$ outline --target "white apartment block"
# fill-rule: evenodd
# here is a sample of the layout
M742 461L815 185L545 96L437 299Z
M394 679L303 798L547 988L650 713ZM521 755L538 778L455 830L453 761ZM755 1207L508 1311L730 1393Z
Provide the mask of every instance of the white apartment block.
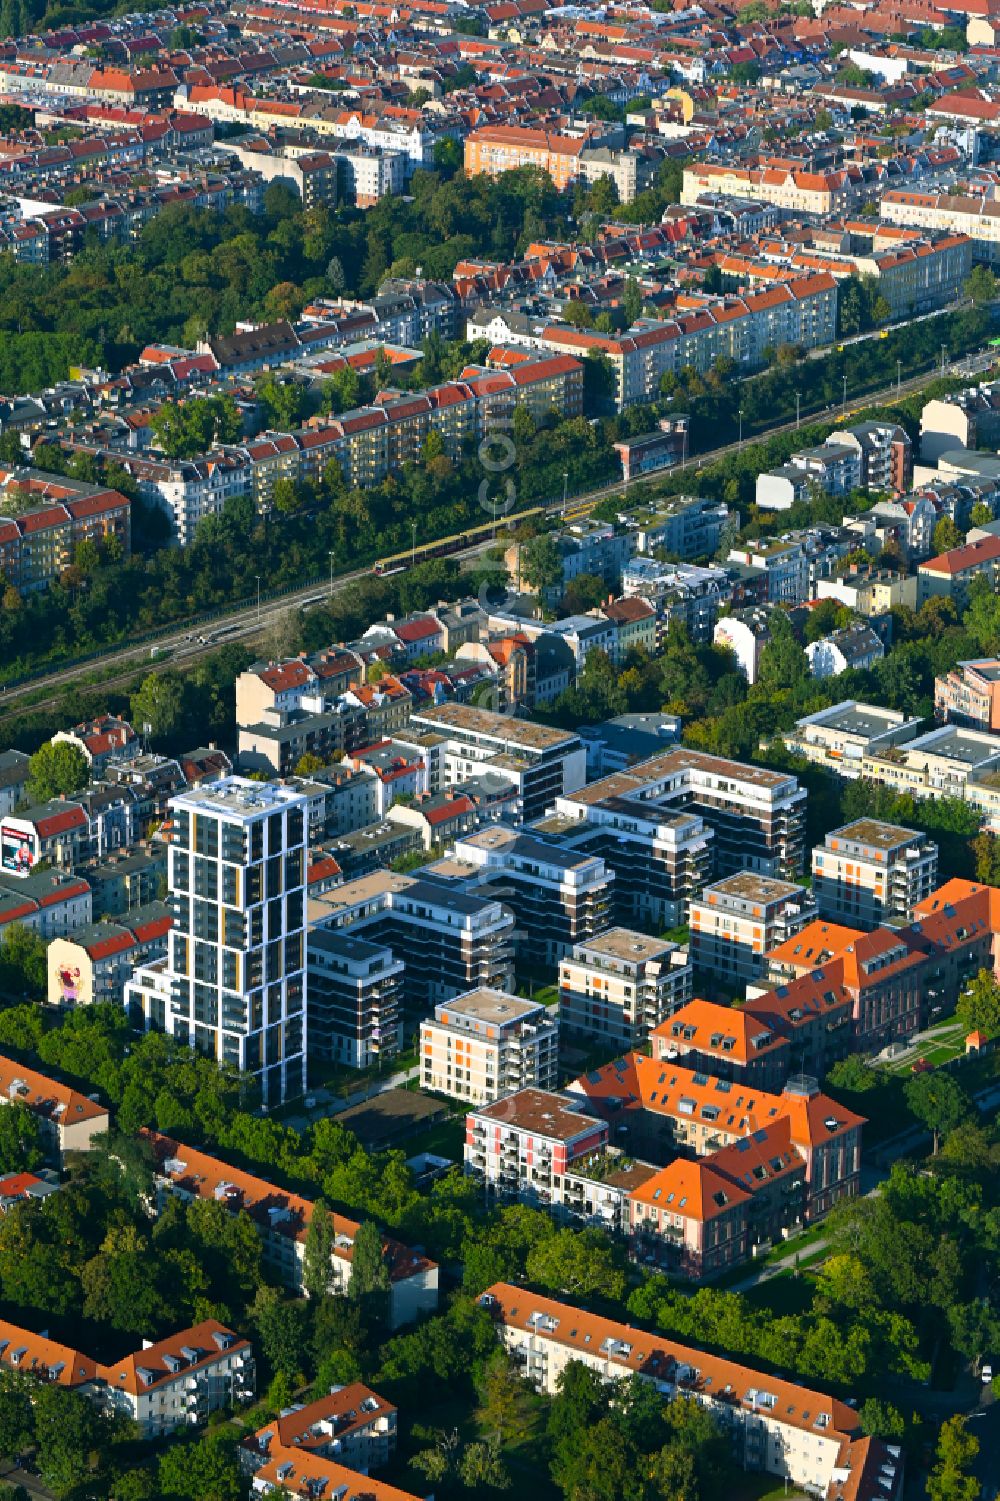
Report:
M395 1452L398 1430L398 1412L396 1407L360 1382L352 1382L345 1386L335 1387L326 1395L306 1404L294 1403L263 1427L243 1439L237 1452L243 1473L254 1474L269 1462L303 1453L334 1460L362 1476L386 1464Z
M362 208L371 207L383 197L403 191L406 175L406 159L403 152L373 148L359 143L356 147L340 146L331 152L341 171L345 198Z
M515 945L520 955L545 965L555 964L576 943L590 938L610 925L610 911L615 876L599 854L591 854L536 833L498 824L456 840L452 854L429 868L434 878L492 895L509 905L516 916Z
M880 211L883 220L891 223L933 230L944 230L968 236L972 242L974 260L995 264L1000 258L1000 206L993 196L976 196L895 189L881 194Z
M914 908L938 886L938 846L918 831L866 818L827 833L825 841L812 850L813 891L819 916L845 925L870 929L886 923L911 921Z
M655 1028L692 998L692 970L687 953L676 944L619 926L576 946L559 966L559 1018L561 1030L597 1039L620 1053L641 1046Z
M402 999L405 964L386 945L371 943L354 934L312 926L307 935L309 1057L360 1069L392 1059L402 1046Z
M87 1096L47 1075L28 1068L15 1059L0 1054L0 1104L20 1103L33 1112L39 1122L43 1145L60 1166L66 1151L85 1152L96 1144L96 1139L107 1135L110 1122L109 1109Z
M250 1343L212 1318L155 1342L146 1341L141 1349L107 1366L79 1351L10 1323L0 1321L0 1371L78 1391L108 1416L120 1416L135 1424L143 1441L164 1437L182 1428L204 1425L212 1413L245 1403L254 1396L255 1366Z
M769 603L795 605L810 597L809 558L799 542L779 541L749 543L730 550L727 561L762 570L766 575Z
M510 782L517 792L519 817L525 822L540 816L560 797L584 785L586 778L586 751L577 734L465 704L451 702L423 709L411 714L410 723L414 731L422 730L446 737L444 772L446 782L457 785L488 770Z
M309 924L387 947L404 962L403 1002L413 1012L425 1016L430 1006L475 989L511 990L513 983L513 956L514 914L492 896L453 890L440 882L383 869L342 885L310 901Z
M228 777L171 798L172 837L169 851L168 882L173 918L166 961L137 969L126 988L126 1006L142 1013L146 1027L163 1030L212 1057L250 1073L259 1082L265 1104L272 1105L304 1091L306 1083L306 981L305 936L306 797L286 786Z
M725 981L742 985L761 978L766 972L768 950L784 942L817 916L815 904L807 889L799 884L743 872L725 878L705 888L700 897L690 904L690 958L695 969L723 977Z
M792 775L679 747L591 783L572 796L558 799L555 812L577 823L600 822L609 839L600 849L615 872L618 889L632 884L652 890L663 877L648 830L685 820L678 832L686 844L694 838L704 851L705 830L691 827L691 820L708 827L716 875L751 869L762 875L792 877L802 870L806 792ZM688 871L683 877L685 907L694 889L689 882L695 866L704 871L704 855L687 848Z
M539 1205L557 1207L563 1204L566 1174L583 1161L606 1150L610 1130L606 1122L587 1112L587 1102L529 1087L489 1105L473 1109L466 1117L465 1173L480 1180L489 1191Z
M608 1382L637 1374L651 1382L666 1401L687 1397L708 1408L731 1440L736 1461L746 1470L773 1474L826 1501L875 1496L884 1501L898 1501L903 1486L904 1464L901 1449L864 1435L855 1408L828 1395L721 1357L532 1293L522 1286L495 1284L479 1300L494 1318L500 1339L527 1379L539 1390L551 1396L557 1394L561 1376L571 1362L579 1362Z
M421 1087L476 1105L488 1104L527 1087L552 1090L557 1084L559 1023L543 1006L508 993L481 988L436 1006L434 1018L420 1023Z
M218 1203L234 1214L245 1213L260 1234L264 1267L273 1280L298 1295L302 1292L305 1244L315 1206L313 1202L158 1132L143 1130L140 1134L152 1149L154 1161L155 1208L158 1213L169 1196L175 1195L187 1204L197 1199ZM438 1267L434 1262L392 1238L383 1237L382 1254L390 1279L389 1320L393 1329L437 1307ZM353 1246L359 1224L338 1213L331 1213L333 1236L328 1291L334 1296L348 1292L352 1274Z

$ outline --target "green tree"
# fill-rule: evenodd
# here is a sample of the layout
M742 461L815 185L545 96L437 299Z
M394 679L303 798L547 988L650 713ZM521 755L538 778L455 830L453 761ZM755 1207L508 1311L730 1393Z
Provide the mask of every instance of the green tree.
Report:
M956 1006L956 1014L968 1033L978 1031L990 1039L1000 1036L1000 986L991 970L980 970L960 996Z
M555 588L561 584L563 576L562 557L553 535L546 533L532 538L520 545L518 568L521 582L540 592Z
M86 787L90 776L90 768L86 756L79 746L66 741L50 741L45 742L29 759L27 792L33 802L41 803L60 796L70 796Z
M34 996L41 1000L47 993L47 944L38 933L19 922L9 924L0 942L0 988L9 996Z
M324 763L322 758L306 751L299 759L295 767L295 775L301 777L308 777L323 769Z
M933 545L936 556L961 546L963 540L962 535L955 523L950 517L944 516L935 525L933 533Z
M241 1501L244 1489L235 1450L238 1434L234 1431L217 1430L196 1443L176 1445L160 1456L157 1469L158 1495L183 1501Z
M478 1417L481 1429L495 1438L498 1444L519 1447L528 1435L532 1412L530 1390L522 1375L505 1351L498 1350L487 1363L477 1378L477 1388L480 1399Z
M964 295L974 303L989 303L994 301L998 294L998 285L997 278L990 268L983 264L977 264L972 269L963 286Z
M993 518L992 508L983 501L978 501L973 506L970 513L970 525L974 527L983 527L989 524Z
M946 1136L971 1116L972 1106L967 1094L953 1076L940 1070L921 1073L907 1082L904 1092L908 1108L921 1124L931 1131L933 1138L933 1154L937 1154L941 1137Z
M305 1242L303 1254L303 1289L310 1298L322 1298L329 1291L331 1279L331 1261L335 1240L334 1223L329 1207L324 1199L320 1198L315 1202Z
M98 1452L104 1433L104 1427L91 1401L84 1395L53 1384L43 1384L35 1391L33 1404L39 1468L44 1483L59 1497L68 1496L98 1467Z
M599 1232L589 1230L577 1231L565 1227L534 1247L528 1255L526 1271L529 1279L551 1290L583 1298L600 1293L615 1300L624 1295L625 1278L611 1246Z
M891 1442L900 1440L905 1436L906 1422L899 1410L890 1403L880 1398L869 1397L862 1404L859 1410L859 1417L862 1427L867 1434Z
M827 1085L835 1090L843 1090L853 1093L864 1093L876 1088L879 1082L879 1075L866 1059L858 1054L850 1054L832 1065L827 1076Z
M975 1501L981 1492L979 1482L970 1471L979 1452L979 1441L967 1431L965 1416L956 1415L945 1420L941 1429L936 1450L934 1466L927 1479L926 1490L929 1501Z
M379 1326L386 1321L391 1283L385 1258L382 1234L372 1220L361 1222L355 1234L351 1259L351 1276L348 1289L349 1298L360 1306L366 1322Z
M0 1171L7 1173L26 1171L30 1172L44 1161L41 1129L37 1115L21 1102L15 1100L0 1111Z
M177 672L167 671L148 674L130 700L131 718L139 733L149 735L152 740L170 744L177 740L185 724L185 699L184 682Z
M272 1371L296 1383L299 1379L305 1351L305 1317L303 1307L284 1298L272 1287L264 1284L259 1287L249 1311L250 1321L257 1334L262 1351Z
M771 639L764 647L761 653L756 682L754 686L756 695L767 697L793 687L809 676L809 663L804 650L796 640L787 617L782 611L775 611L770 620Z
M23 1376L5 1374L0 1379L0 1457L8 1461L13 1459L32 1443L34 1436L34 1422L31 1385Z

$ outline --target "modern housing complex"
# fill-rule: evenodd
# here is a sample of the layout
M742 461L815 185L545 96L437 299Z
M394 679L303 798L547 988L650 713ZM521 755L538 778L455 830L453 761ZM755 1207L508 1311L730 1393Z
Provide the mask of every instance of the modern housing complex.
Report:
M166 960L136 970L126 989L126 1003L151 1026L191 1043L197 1049L252 1074L259 1082L265 1103L278 1103L306 1086L306 798L291 788L230 777L172 799L168 881L173 919Z

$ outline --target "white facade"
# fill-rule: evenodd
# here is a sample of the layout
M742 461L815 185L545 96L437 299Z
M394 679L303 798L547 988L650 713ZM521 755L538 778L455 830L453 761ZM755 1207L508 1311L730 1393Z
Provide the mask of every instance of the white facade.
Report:
M272 1105L304 1091L306 1080L306 988L305 943L306 796L282 786L229 777L171 799L172 840L169 852L168 882L174 917L165 967L158 970L137 969L126 990L126 1004L142 1011L146 1026L161 1029L217 1059L249 1072L259 1081L265 1104Z
M556 1087L558 1067L558 1023L541 1003L528 1002L506 992L480 989L436 1006L434 1018L420 1023L421 1087L475 1104L485 1104L529 1086L548 1090Z

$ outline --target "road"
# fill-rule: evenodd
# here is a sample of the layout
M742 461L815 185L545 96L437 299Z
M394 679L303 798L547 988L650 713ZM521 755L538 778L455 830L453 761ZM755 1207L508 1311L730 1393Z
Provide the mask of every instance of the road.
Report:
M100 670L102 687L111 688L131 678L143 667L152 668L158 659L181 671L225 644L257 640L290 611L321 602L371 572L365 567L337 577L331 587L315 580L295 591L241 606L206 623L193 616L140 645L122 646L74 665L41 674L4 688L0 697L0 722L25 708L41 710L60 706L64 689ZM801 421L815 423L849 417L859 404L872 405L918 390L940 376L940 371L934 370L865 394L850 397L847 405L840 403L801 414ZM672 475L696 470L739 452L747 444L796 430L802 422L792 419L769 428L764 432L708 450L667 471ZM544 506L548 514L571 520L586 516L599 502L613 496L627 497L628 486L618 482L570 497L565 507L560 499ZM985 351L947 366L946 373L961 376L982 372L996 359ZM491 544L483 543L451 556L461 559L479 556ZM40 688L53 691L35 700Z

